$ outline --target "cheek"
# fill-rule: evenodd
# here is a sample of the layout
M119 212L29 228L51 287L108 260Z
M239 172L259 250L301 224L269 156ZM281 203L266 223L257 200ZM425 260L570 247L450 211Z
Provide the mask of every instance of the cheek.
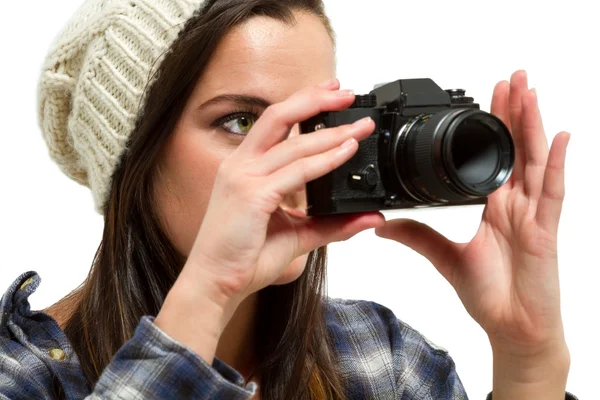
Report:
M222 160L222 155L211 152L209 147L204 146L196 140L183 140L191 135L181 134L176 134L173 139L165 148L165 156L162 163L162 173L158 180L157 189L157 197L162 222L167 235L180 254L187 257L190 252L205 214L212 190L217 170Z

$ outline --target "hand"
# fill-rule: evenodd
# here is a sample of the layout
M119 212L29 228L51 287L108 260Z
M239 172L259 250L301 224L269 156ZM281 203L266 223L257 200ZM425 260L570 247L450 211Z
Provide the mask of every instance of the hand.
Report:
M355 100L352 92L338 91L339 83L336 79L324 86L308 88L297 93L281 103L268 107L236 150L220 165L207 210L187 263L186 268L200 269L215 282L228 297L242 298L280 280L291 281L300 276L304 268L304 263L291 264L294 259L328 243L347 239L363 230L382 225L385 220L381 213L335 216L315 219L282 210L280 206L285 196L304 189L306 183L328 173L346 162L358 149L357 140L362 140L373 132L375 124L370 118L348 125L320 130L311 134L301 135L285 140L294 125L323 111L337 111L347 108Z
M238 306L249 295L271 284L291 281L298 278L306 266L297 259L315 249L335 241L346 240L363 230L383 225L385 219L381 213L370 213L313 218L309 218L302 212L284 211L280 206L286 196L304 189L306 183L328 173L341 165L354 155L358 148L357 142L365 138L373 132L375 125L371 119L286 139L294 125L324 111L339 111L350 106L355 98L351 92L339 91L338 79L297 92L286 100L267 108L235 151L220 164L207 209L186 263L164 302L154 323L170 336L194 351L208 363L212 364L221 334Z
M536 91L528 89L525 71L516 71L509 82L503 81L496 85L493 96L491 112L503 120L511 131L515 144L515 165L510 180L489 197L478 232L469 243L454 243L426 225L410 220L392 220L376 230L377 235L403 243L428 258L437 269L453 286L470 315L479 323L489 336L493 349L523 357L558 348L566 348L560 310L557 252L557 232L564 195L564 165L569 133L561 132L555 137L549 152L538 106Z

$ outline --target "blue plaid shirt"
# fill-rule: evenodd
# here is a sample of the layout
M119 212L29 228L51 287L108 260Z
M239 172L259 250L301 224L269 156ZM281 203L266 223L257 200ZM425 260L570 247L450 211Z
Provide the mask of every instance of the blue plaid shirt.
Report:
M0 399L51 399L50 389L52 380L56 378L63 388L67 399L205 399L250 399L257 389L252 381L244 387L244 377L216 357L211 366L190 350L165 334L153 322L153 316L142 317L133 337L120 348L103 372L93 390L88 387L81 370L78 358L65 335L54 319L42 312L31 311L28 298L38 287L41 278L33 271L21 275L10 287L3 297L0 305ZM397 319L390 310L373 302L329 299L327 309L327 325L333 341L336 363L348 388L349 400L380 399L433 399L437 400L468 399L455 368L454 362L446 351L434 345L412 328ZM576 399L568 393L566 399Z

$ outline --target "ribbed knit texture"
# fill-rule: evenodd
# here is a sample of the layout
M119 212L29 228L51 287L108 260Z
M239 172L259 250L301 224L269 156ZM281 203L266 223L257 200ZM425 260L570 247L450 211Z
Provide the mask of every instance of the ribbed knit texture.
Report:
M111 178L145 102L145 88L153 83L152 78L167 51L187 22L204 0L85 0L54 41L43 65L38 94L39 123L51 157L68 177L91 189L96 211L101 214L110 188Z

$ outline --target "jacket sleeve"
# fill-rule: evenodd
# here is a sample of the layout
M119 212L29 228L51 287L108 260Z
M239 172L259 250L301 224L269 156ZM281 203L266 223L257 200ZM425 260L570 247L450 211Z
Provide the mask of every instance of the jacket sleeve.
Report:
M455 363L448 351L436 345L406 323L389 315L388 318L393 322L389 325L392 351L396 369L395 373L399 396L400 400L434 399L439 400L456 400L460 399L467 400L468 396L456 369Z
M399 320L397 328L391 330L402 336L404 343L403 347L410 350L410 354L403 354L397 358L404 360L398 363L405 366L399 372L399 386L403 386L403 400L410 400L423 398L448 399L467 399L467 395L456 371L455 363L449 353L444 349L436 345L409 326ZM565 392L565 400L579 400L573 394ZM492 391L486 396L486 400L493 400ZM416 374L419 378L414 380L415 371L423 371Z
M186 398L203 399L249 399L255 393L256 385L251 382L245 389L243 376L216 358L212 366L205 362L201 357L167 335L153 323L154 317L144 316L138 326L134 335L115 355L113 359L103 372L92 393L86 399L90 400L134 398L154 399L182 399Z
M396 318L391 310L371 301L370 304L382 320L381 330L385 332L390 341L394 361L398 392L398 398L402 400L433 399L468 399L467 395L456 370L456 366L448 351L433 343L409 325ZM566 391L564 400L577 400L577 397ZM493 400L492 391L486 396L486 400Z
M200 399L250 399L255 392L256 386L252 381L244 389L242 376L224 363L217 359L210 365L190 350L169 337L154 324L152 317L144 316L139 324L133 337L122 346L102 373L93 391L87 395L86 400L125 399L183 399L187 398ZM2 334L0 341L2 348L0 355L0 400L37 399L52 399L52 379L59 379L68 398L83 398L78 396L82 391L77 379L67 380L68 368L63 368L59 373L51 372L45 360L17 342Z
M245 387L243 377L236 371L215 357L211 366L190 349L169 336L154 324L154 318L150 316L142 317L132 337L117 352L102 372L94 387L90 388L82 373L79 358L55 320L45 313L31 310L28 298L41 282L36 272L28 272L21 275L0 299L0 400L39 399L54 399L56 393L62 391L67 399L182 399L186 398L203 399L250 399L258 388L252 381Z
M345 379L349 392L357 395L353 398L380 398L402 400L466 400L467 396L456 371L455 364L447 351L430 343L424 336L396 317L390 309L371 301L340 299L328 299L329 328L333 342L337 350L336 363Z

